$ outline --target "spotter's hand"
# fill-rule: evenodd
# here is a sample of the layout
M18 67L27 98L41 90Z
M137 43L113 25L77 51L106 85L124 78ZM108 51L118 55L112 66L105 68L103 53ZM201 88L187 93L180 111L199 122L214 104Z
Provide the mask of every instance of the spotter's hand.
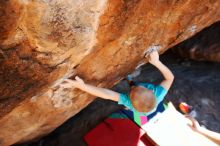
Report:
M188 125L193 131L200 132L201 127L197 120L196 120L190 116L189 115L185 115L185 117L191 121L191 124L188 124Z
M63 83L60 84L61 87L66 88L74 88L74 87L78 88L86 83L84 83L84 82L80 77L76 76L75 79L76 80L66 79L65 79Z

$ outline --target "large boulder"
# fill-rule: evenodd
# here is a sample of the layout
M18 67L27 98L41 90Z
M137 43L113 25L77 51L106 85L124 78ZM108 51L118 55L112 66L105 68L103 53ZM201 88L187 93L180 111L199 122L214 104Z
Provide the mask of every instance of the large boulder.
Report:
M58 86L65 78L73 77L76 74L84 78L87 83L102 87L111 87L121 79L143 61L145 52L150 48L156 46L160 48L160 54L176 44L190 37L204 28L220 20L220 1L216 0L182 0L171 1L165 0L100 0L40 0L36 1L22 0L1 0L0 5L0 93L0 145L5 146L27 141L47 134L53 130L93 101L94 97L78 90L72 89L64 89Z

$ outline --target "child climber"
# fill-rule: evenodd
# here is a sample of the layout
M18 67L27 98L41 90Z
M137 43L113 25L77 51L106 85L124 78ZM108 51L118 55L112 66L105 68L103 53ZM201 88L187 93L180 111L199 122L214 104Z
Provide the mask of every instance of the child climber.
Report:
M174 77L172 73L159 59L159 55L157 51L153 51L153 52L148 55L150 56L146 56L144 57L149 57L149 62L157 68L158 68L163 75L164 79L159 85L155 85L147 83L139 83L135 86L132 86L129 94L122 94L108 89L96 87L85 83L84 82L81 78L77 77L73 80L67 79L65 81L62 85L63 87L68 88L74 86L74 87L84 91L98 97L105 99L108 99L119 102L117 103L123 105L132 111L138 113L143 116L147 116L152 113L155 112L158 105L164 98L172 84L174 79Z

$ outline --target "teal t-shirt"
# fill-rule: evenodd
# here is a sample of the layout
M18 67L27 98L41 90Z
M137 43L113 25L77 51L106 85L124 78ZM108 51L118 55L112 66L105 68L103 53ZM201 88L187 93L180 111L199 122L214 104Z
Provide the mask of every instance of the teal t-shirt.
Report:
M153 90L154 95L156 99L156 104L155 108L151 111L146 113L136 111L131 102L130 99L129 95L125 94L120 94L119 101L118 99L118 104L123 105L129 109L130 110L136 113L138 113L142 116L147 116L151 114L156 111L158 105L164 98L167 93L167 90L161 86L159 85L156 86L152 84L146 83L138 83L138 86L142 86L151 90Z

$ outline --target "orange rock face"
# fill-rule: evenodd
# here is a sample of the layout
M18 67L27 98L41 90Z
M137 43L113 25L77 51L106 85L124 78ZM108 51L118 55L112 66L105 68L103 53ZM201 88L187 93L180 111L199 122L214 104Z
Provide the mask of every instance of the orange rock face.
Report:
M204 28L219 20L220 20L220 1L216 0L202 0L199 2L196 0L129 0L86 0L82 1L78 0L40 0L36 1L20 0L9 0L0 2L0 79L0 145L5 146L30 140L46 134L50 132L69 118L78 112L92 101L95 98L79 90L71 89L67 90L58 86L64 79L71 77L77 74L83 78L89 83L101 87L111 87L143 61L145 52L150 48L156 45L160 47L160 54L176 44L190 37Z

